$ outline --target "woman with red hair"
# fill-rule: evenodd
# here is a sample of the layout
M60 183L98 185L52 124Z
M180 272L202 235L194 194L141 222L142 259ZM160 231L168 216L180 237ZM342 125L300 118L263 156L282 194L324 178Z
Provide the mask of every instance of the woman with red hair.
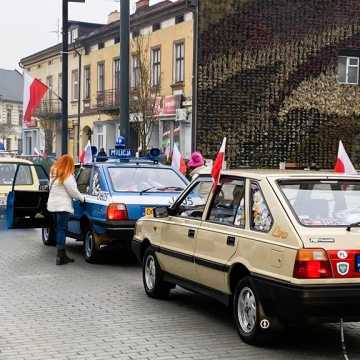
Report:
M75 261L68 257L65 250L66 230L70 215L74 213L72 201L74 198L84 203L85 197L78 190L76 181L74 175L73 176L75 168L73 158L69 155L63 155L54 163L50 171L50 189L48 203L47 207L48 211L54 214L54 220L56 239L57 250L56 265L62 265Z

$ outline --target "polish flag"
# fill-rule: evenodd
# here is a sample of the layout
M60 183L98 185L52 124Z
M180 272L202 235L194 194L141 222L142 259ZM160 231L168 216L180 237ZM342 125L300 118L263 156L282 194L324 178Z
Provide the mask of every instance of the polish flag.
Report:
M337 159L335 167L335 172L340 173L351 175L356 175L358 174L351 161L345 149L341 140L340 140L339 144L338 153Z
M211 175L212 173L212 178L214 186L217 186L219 183L220 176L223 166L225 158L226 141L226 137L224 137L221 147L217 155L213 165Z
M90 164L93 162L93 158L91 145L90 140L89 140L85 148L80 155L80 163L86 165L86 164Z
M180 172L185 175L187 170L186 165L181 153L180 152L177 145L175 143L174 145L172 157L172 164L171 166L176 170Z
M43 97L49 88L38 79L33 79L28 73L24 72L23 76L24 82L23 106L24 122L25 127L31 126L31 118L34 112L39 105Z

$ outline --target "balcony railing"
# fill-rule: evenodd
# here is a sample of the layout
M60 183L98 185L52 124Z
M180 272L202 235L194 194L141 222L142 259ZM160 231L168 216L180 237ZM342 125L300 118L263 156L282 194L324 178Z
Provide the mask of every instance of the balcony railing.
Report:
M97 109L102 110L109 110L109 111L118 109L119 107L119 99L120 93L119 89L110 89L112 90L107 90L100 92L97 93L96 101L97 107Z
M56 116L60 115L62 110L61 107L61 101L57 99L52 99L50 100L43 100L39 106L36 110L34 115L38 117L43 117Z

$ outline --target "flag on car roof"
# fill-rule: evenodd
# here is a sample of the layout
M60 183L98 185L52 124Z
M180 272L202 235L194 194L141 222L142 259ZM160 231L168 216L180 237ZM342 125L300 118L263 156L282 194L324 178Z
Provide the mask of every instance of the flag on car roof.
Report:
M340 140L339 144L338 153L337 159L335 167L335 172L340 173L352 175L357 175L357 172L350 159L341 140Z
M212 174L213 183L215 186L219 184L220 175L222 170L225 159L226 139L226 137L224 137L221 147L217 155L213 165L211 174Z
M24 125L27 126L31 125L31 118L34 112L39 105L41 101L48 89L48 87L39 80L31 77L28 73L24 72L23 76L24 80L23 108L24 120Z
M172 164L171 166L176 170L180 172L185 175L187 170L185 162L183 157L181 153L178 148L177 144L174 144L173 152L172 157Z
M80 163L85 165L87 164L91 164L93 161L93 157L91 144L90 140L89 140L85 148L80 155Z

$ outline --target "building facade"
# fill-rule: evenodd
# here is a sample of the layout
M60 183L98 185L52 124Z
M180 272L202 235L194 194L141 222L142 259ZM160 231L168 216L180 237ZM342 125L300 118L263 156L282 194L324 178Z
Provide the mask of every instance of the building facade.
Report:
M0 142L3 144L6 151L17 152L22 150L22 136L23 90L23 78L21 74L14 70L8 70L0 69Z
M198 96L196 138L198 146L206 156L213 157L220 145L223 135L228 137L227 155L231 167L247 166L278 167L281 161L293 162L302 167L314 163L323 168L332 168L336 157L338 142L342 138L356 165L360 166L360 107L359 69L360 49L360 3L355 0L244 0L199 0Z
M165 149L177 142L185 154L190 155L191 148L193 43L192 12L186 7L186 0L180 0L176 2L166 1L150 6L148 1L137 1L136 11L130 18L131 37L130 68L131 91L137 84L137 60L134 54L134 48L138 37L146 40L145 50L149 59L149 73L153 83L158 89L156 97L157 104L156 108L157 114L149 142L149 146L156 146ZM120 53L119 34L119 13L115 11L109 15L107 24L103 25L94 24L89 31L82 29L84 23L73 22L70 28L69 75L69 152L77 156L89 139L98 149L103 148L107 151L114 148L116 136L120 133L119 126ZM31 74L49 85L52 90L48 93L47 103L52 103L55 131L54 149L59 153L61 141L61 129L59 125L61 104L56 98L61 92L61 44L20 60L24 67ZM131 125L132 142L133 148L138 146L138 135ZM47 105L42 113L42 118L46 119ZM34 125L39 126L39 116L36 116ZM131 123L136 114L129 114ZM80 116L77 110L80 102ZM47 127L42 120L42 127Z

